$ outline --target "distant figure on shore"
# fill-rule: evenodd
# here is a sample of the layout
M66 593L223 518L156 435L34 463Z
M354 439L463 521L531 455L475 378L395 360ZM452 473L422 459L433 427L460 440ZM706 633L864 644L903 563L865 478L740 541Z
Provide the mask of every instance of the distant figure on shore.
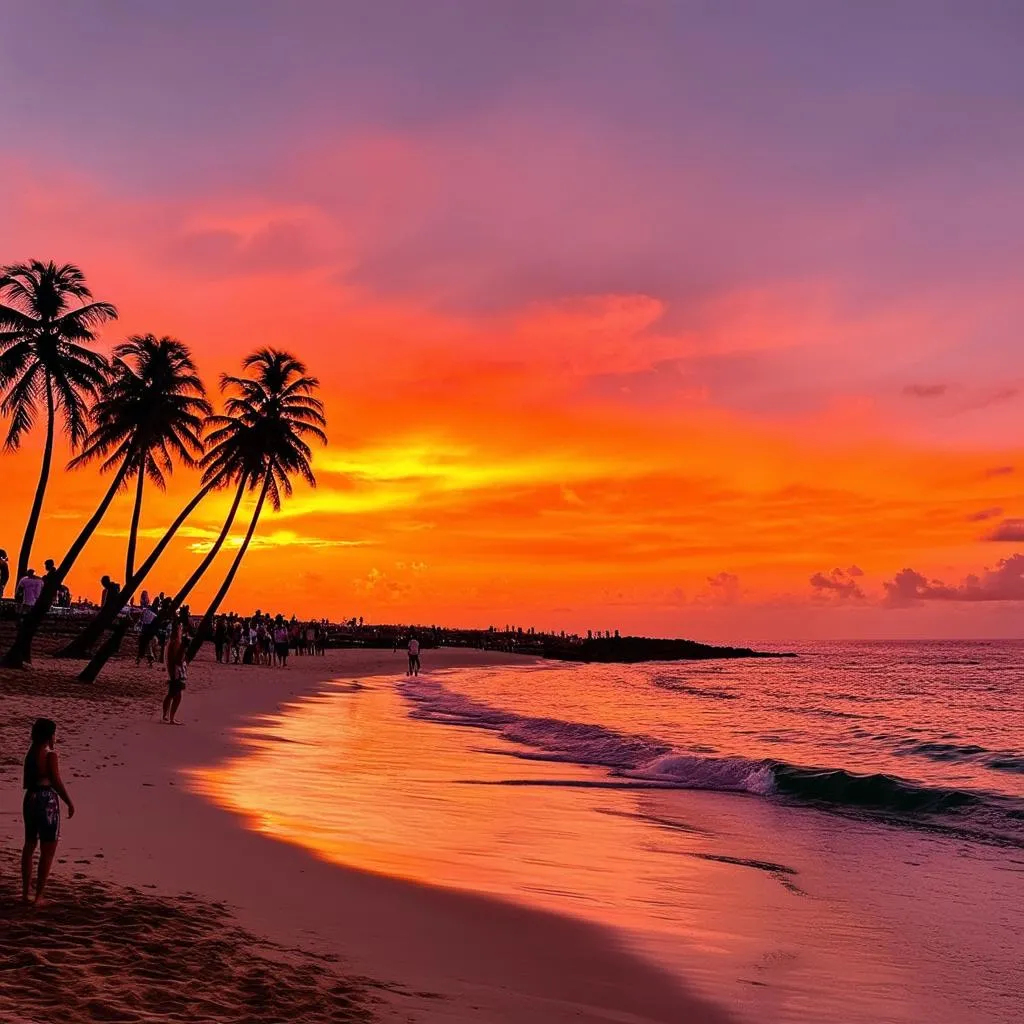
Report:
M22 856L22 901L30 903L30 885L36 844L41 845L34 903L43 903L43 895L58 843L60 828L60 799L67 805L69 819L74 816L75 808L61 778L55 744L56 724L52 720L41 718L34 723L31 733L31 745L24 762L23 772L25 841Z
M106 607L108 603L112 602L117 600L120 592L120 584L111 580L108 575L104 575L101 579L102 592L101 599L101 608Z
M279 614L276 619L273 634L274 649L276 661L280 667L286 667L289 650L289 631L282 615Z
M57 568L53 559L46 559L44 563L45 572L43 578L44 584L57 576Z
M408 647L408 664L407 675L412 676L418 676L420 668L420 645L415 636L409 638Z
M159 621L156 635L157 643L157 658L160 663L164 663L166 647L171 635L171 619L168 612L164 609L163 614L158 615ZM165 600L163 608L166 609L167 602Z
M145 609L150 607L150 597L147 589L143 589L141 592L139 601L140 607Z
M6 587L10 578L10 569L7 552L0 548L0 599L4 598Z
M227 622L223 615L217 615L217 622L213 629L213 650L217 657L217 665L223 662L225 653L227 648Z
M18 582L16 590L16 599L24 610L34 606L39 597L43 587L43 580L37 576L34 569L28 568L24 577Z
M235 620L232 626L230 637L231 659L233 664L238 664L241 656L242 648L242 624L240 620Z
M164 700L162 721L177 725L175 715L180 705L187 678L186 645L184 641L182 623L175 621L166 652L166 662L168 673L168 690Z
M157 637L153 625L157 618L156 612L147 604L142 609L139 620L139 645L137 653L136 665L140 664L142 657L146 657L151 668L157 656Z

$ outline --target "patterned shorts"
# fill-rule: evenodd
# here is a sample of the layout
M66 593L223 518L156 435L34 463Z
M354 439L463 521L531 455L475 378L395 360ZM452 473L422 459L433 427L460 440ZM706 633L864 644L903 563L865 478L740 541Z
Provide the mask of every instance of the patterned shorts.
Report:
M27 791L24 798L23 809L26 842L32 843L39 841L46 843L55 842L59 839L60 825L60 804L57 792L48 786L43 788Z

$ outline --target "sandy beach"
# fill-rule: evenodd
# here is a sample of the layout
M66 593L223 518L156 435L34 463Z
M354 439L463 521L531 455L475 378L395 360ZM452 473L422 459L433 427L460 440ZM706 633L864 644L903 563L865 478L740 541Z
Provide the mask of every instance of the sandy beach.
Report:
M0 674L0 779L2 783L0 915L11 922L0 939L3 958L20 969L4 971L0 999L15 1021L45 1020L58 1011L63 1020L348 1021L717 1021L727 1019L656 968L625 950L614 935L582 922L492 899L326 864L305 851L259 834L188 789L190 771L217 763L233 751L237 729L334 679L394 678L401 663L390 651L338 651L321 658L294 658L288 670L216 665L207 651L193 666L178 729L159 723L163 676L125 659L114 664L95 687L83 688L72 679L77 666L38 656L32 672ZM64 774L79 811L64 827L47 907L26 911L17 904L17 853L20 847L20 765L31 721L41 714L57 720ZM431 651L430 667L484 666L510 657L474 651ZM47 982L59 967L60 986Z

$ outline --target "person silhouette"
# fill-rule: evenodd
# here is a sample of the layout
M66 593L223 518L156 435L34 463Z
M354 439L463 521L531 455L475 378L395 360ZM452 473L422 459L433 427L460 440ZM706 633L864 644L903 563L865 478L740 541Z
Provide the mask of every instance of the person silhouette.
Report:
M166 649L166 662L168 673L168 690L163 702L163 711L162 720L171 724L178 724L175 717L181 701L187 678L187 647L183 635L183 627L180 621L174 621L171 637Z
M33 568L28 568L24 577L18 582L15 596L20 603L23 610L30 608L36 603L43 589L43 579L37 576Z
M104 575L101 579L102 592L101 603L101 607L105 607L110 602L116 602L120 593L120 584L112 580L108 575Z
M27 904L30 900L30 887L33 862L36 846L41 846L36 884L35 903L42 904L45 887L56 851L60 829L60 800L66 804L69 818L74 816L75 808L61 777L56 749L56 722L41 718L34 723L31 733L31 745L24 762L23 775L23 817L25 829L25 840L22 855L22 900Z

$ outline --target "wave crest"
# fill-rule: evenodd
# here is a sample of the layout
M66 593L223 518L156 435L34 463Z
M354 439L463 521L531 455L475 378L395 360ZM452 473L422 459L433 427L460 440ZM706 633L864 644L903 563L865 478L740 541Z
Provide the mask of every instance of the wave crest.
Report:
M493 730L509 741L534 748L539 759L608 768L617 777L684 788L749 794L762 797L783 797L814 805L901 815L942 814L989 803L1006 815L1009 809L999 797L952 788L926 786L883 773L860 774L837 768L808 767L771 759L759 760L677 750L653 737L618 732L605 726L521 715L454 692L431 680L413 679L398 684L398 691L415 705L410 715L421 720ZM1007 759L1003 770L1019 770L1013 757Z

